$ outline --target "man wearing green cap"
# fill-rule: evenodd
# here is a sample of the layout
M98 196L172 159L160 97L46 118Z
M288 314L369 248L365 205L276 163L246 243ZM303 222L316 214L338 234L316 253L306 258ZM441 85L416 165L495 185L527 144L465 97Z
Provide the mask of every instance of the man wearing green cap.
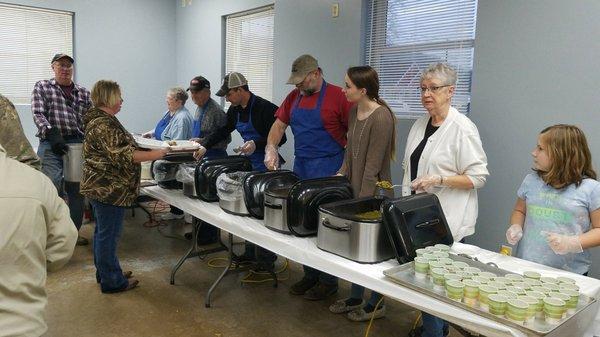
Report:
M294 171L302 179L307 179L331 176L335 175L342 164L346 139L348 120L348 113L352 105L346 98L340 87L327 83L323 78L323 73L316 59L310 55L302 55L293 62L291 73L287 83L297 86L288 95L277 111L277 118L270 130L265 151L265 166L269 169L276 169L279 165L278 145L289 124L294 136ZM305 300L323 300L337 291L337 278L333 276L304 265L305 274L303 279L292 286L290 292L296 295L304 295Z

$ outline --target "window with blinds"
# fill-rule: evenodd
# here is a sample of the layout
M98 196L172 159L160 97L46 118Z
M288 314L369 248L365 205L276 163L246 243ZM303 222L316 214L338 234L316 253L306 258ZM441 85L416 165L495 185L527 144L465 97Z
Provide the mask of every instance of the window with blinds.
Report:
M52 78L53 74L50 64L52 57L57 53L65 53L73 56L73 13L6 4L0 4L0 65L0 93L8 98L15 104L29 104L32 90L34 85L38 80Z
M244 75L247 79L250 90L257 95L271 101L272 97L273 62L274 58L273 50L274 46L274 8L272 5L245 12L225 16L225 74L235 71Z
M414 118L422 116L426 111L421 105L420 96L420 77L422 70L432 63L447 62L458 72L458 81L452 103L459 111L466 114L469 112L476 20L477 0L369 0L367 21L365 59L366 63L378 71L380 79L380 95L390 106L399 117Z

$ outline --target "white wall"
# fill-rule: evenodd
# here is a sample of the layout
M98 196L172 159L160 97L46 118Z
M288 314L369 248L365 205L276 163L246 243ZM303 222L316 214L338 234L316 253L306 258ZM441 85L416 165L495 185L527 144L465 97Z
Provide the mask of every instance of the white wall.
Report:
M197 75L205 76L211 83L213 95L220 85L223 74L222 62L224 58L222 50L223 32L223 16L271 4L275 4L274 41L274 75L273 102L278 106L293 87L286 84L293 60L301 54L309 53L316 57L324 71L326 80L337 85L342 85L345 71L350 65L359 65L361 53L361 22L362 0L335 1L331 0L317 1L278 0L274 1L254 0L241 1L231 0L207 0L203 1L193 1L193 5L185 7L177 6L176 16L177 26L177 81L187 82ZM290 166L293 159L293 141L288 130L288 142L282 149L282 153ZM338 18L331 18L331 3L340 3L340 14ZM239 144L242 139L234 132L232 144ZM187 108L194 109L193 105L190 101ZM248 84L252 91L252 83Z
M600 124L600 106L598 80L600 76L600 41L597 37L600 27L598 16L600 12L600 2L595 0L581 1L541 0L479 0L472 101L472 118L479 128L489 163L490 177L486 185L479 193L480 211L476 234L471 242L492 250L498 250L501 243L505 241L505 232L516 197L516 192L525 175L530 172L532 162L530 153L535 144L537 135L544 127L558 123L576 124L585 131L594 158L596 169L600 169L600 136L597 131ZM592 249L594 261L600 261L600 249ZM596 262L592 268L592 275L598 276L600 263Z
M88 0L84 1L54 0L37 1L27 0L12 1L10 3L40 7L74 12L74 50L76 82L90 89L98 79L109 79L117 81L121 86L124 98L123 108L118 117L130 131L144 131L151 128L166 110L165 95L168 88L176 84L175 7L172 1L156 0ZM17 107L25 132L33 146L37 146L38 140L29 105L21 105Z

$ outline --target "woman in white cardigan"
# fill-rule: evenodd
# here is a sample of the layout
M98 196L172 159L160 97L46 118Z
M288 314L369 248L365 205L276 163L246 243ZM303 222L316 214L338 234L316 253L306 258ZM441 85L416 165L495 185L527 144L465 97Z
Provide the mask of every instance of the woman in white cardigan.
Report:
M437 63L426 69L421 76L421 102L429 114L418 119L413 125L408 136L403 163L404 176L402 195L424 192L434 193L439 199L455 241L461 241L465 237L474 233L478 211L477 190L483 186L489 173L487 169L487 161L477 129L473 122L450 105L457 79L456 71L444 63ZM447 335L447 323L436 317L423 312L423 324L421 337L441 337Z

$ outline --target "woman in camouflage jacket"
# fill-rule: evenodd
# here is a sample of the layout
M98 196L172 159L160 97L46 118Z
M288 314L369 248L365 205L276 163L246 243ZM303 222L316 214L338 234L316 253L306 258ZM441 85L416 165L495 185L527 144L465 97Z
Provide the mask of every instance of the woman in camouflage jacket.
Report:
M112 81L100 80L92 88L91 98L94 105L84 116L85 136L83 151L84 160L81 193L89 198L94 210L96 221L94 236L94 261L96 268L96 279L100 284L102 293L120 292L135 288L139 282L131 277L132 271L123 273L116 255L116 250L122 227L125 208L133 204L138 194L140 177L140 162L159 159L167 153L168 149L145 151L137 149L133 138L115 116L120 110L123 102L119 85Z

